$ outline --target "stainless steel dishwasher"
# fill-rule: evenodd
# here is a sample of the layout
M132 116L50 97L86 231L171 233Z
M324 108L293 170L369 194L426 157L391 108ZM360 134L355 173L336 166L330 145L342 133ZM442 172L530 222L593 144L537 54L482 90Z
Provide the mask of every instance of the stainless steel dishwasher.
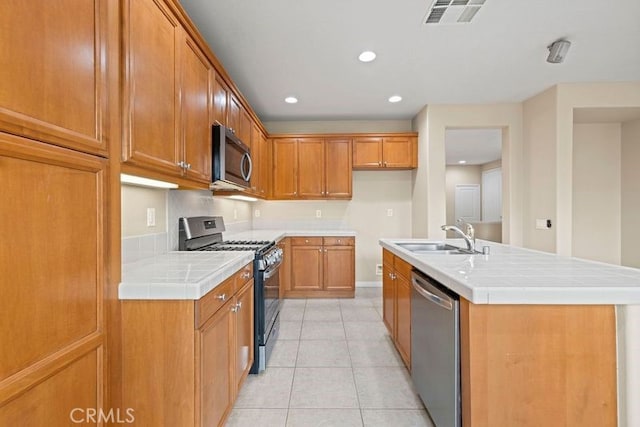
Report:
M461 427L460 364L459 296L422 273L414 270L412 276L411 319L411 373L414 384L436 427Z

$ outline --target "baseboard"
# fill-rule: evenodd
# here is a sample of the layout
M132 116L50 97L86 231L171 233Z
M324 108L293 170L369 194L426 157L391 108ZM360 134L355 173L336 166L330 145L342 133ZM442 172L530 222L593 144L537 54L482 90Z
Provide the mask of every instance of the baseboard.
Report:
M377 288L382 287L382 281L356 281L356 288L363 288L367 287L372 288Z

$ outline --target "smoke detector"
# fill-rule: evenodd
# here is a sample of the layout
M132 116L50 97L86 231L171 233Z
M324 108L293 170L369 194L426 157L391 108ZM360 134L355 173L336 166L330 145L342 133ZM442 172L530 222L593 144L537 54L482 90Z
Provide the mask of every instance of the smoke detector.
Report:
M475 17L477 13L484 4L486 0L434 0L427 12L423 21L426 24L444 24L469 23Z

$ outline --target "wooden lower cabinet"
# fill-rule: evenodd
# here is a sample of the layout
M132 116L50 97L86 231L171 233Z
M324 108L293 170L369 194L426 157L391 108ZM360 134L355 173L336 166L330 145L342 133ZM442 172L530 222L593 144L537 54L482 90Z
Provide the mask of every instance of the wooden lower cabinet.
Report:
M503 305L473 304L461 297L460 302L460 341L462 425L466 427L556 426L599 426L616 427L617 423L616 320L614 306L580 305ZM410 264L383 249L383 319L393 338L394 344L408 368L411 368L411 299ZM426 328L431 325L419 325Z
M411 367L411 265L410 265L387 250L383 250L383 321L390 333L396 348L408 369L412 368Z
M355 237L295 237L289 238L291 255L290 272L290 281L284 288L284 297L310 298L317 297L323 298L332 297L353 297L355 293Z
M140 425L223 426L230 413L241 386L253 363L253 278L248 276L253 265L249 264L199 300L126 300L122 302L123 348L123 405L134 410L135 422Z

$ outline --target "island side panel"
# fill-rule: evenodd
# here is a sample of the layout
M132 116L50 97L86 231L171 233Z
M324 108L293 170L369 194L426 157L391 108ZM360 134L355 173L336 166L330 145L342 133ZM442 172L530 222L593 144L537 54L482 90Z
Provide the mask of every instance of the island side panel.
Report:
M617 423L615 311L613 306L545 305L477 305L461 298L460 311L461 337L462 410L464 427L481 427L563 425L571 426L591 425L616 427Z

